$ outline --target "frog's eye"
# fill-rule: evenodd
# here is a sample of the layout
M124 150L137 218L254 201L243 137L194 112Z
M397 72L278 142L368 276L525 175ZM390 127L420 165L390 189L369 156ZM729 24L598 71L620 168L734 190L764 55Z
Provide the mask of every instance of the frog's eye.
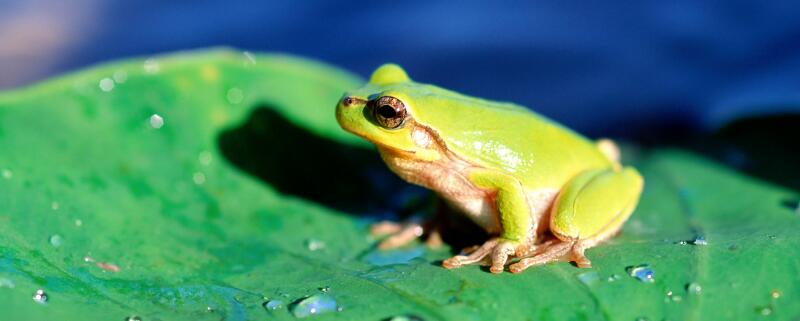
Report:
M373 110L373 116L376 122L381 126L388 129L394 129L400 127L405 121L407 114L405 105L397 98L389 96L383 96L374 101Z

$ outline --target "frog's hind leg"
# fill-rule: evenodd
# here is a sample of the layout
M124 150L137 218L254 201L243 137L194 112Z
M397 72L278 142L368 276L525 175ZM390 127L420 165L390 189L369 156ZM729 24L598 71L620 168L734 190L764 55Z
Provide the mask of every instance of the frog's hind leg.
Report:
M564 259L575 262L579 267L591 267L591 262L584 254L585 250L592 247L616 234L635 208L643 187L643 180L635 169L627 168L621 170L607 169L586 171L575 177L560 193L553 206L550 221L550 230L557 240L540 248L530 257L524 258L510 267L511 272L518 273L531 266L543 264Z

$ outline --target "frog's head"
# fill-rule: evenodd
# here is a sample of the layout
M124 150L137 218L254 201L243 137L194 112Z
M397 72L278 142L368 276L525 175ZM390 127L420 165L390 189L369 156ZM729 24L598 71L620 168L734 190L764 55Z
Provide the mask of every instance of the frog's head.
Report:
M369 82L363 87L346 93L339 102L336 109L337 120L342 128L371 142L383 148L418 159L427 160L434 160L440 157L435 135L430 128L426 127L415 119L414 110L419 107L415 103L414 97L418 97L420 92L424 90L424 85L413 82L402 68L394 64L385 64L377 69L372 75Z

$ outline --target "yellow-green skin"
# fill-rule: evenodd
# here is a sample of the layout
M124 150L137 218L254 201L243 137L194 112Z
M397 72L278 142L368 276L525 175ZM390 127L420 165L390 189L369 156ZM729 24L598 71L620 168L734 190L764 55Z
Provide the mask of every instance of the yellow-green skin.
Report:
M567 128L518 105L490 101L467 96L431 85L413 82L398 65L388 64L377 69L367 85L347 93L337 107L337 119L343 128L376 144L390 168L410 182L431 188L490 232L499 235L469 256L457 256L444 262L448 268L474 263L486 263L486 258L491 257L492 272L501 272L511 256L522 260L511 266L511 272L519 272L529 266L565 258L575 261L581 267L589 264L582 251L610 237L617 232L636 206L643 184L641 176L632 168L620 168L614 145L607 141L598 145ZM407 120L398 128L390 129L377 125L366 102L389 95L400 100L406 108ZM547 240L546 235L556 236Z

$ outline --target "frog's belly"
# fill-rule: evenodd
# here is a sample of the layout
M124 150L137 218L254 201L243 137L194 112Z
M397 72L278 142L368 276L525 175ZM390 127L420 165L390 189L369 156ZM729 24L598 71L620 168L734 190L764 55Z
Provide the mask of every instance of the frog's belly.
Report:
M470 165L465 163L451 160L446 161L426 162L404 157L400 154L385 149L379 148L382 157L389 168L399 176L408 182L422 186L434 191L451 206L464 214L489 233L494 234L500 233L502 229L494 200L496 192L478 188L466 178ZM548 223L538 224L543 220L547 219L547 214L557 193L557 188L546 188L526 192L527 199L533 223L531 236L537 231L547 227Z

